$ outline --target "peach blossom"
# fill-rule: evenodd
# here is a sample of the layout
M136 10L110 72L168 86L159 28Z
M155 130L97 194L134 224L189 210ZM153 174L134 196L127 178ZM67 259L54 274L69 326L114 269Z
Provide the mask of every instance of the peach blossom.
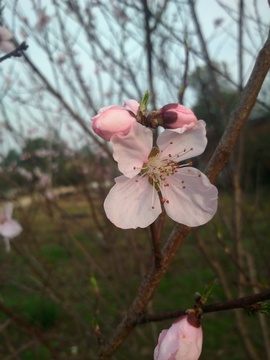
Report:
M126 100L123 107L114 105L102 108L95 117L92 118L92 128L94 132L106 141L110 141L113 135L127 135L131 127L132 123L136 121L136 117L135 116L137 112L140 104L136 101L131 99L130 100Z
M158 111L158 116L162 118L164 128L171 129L181 128L185 127L186 128L190 128L194 126L198 121L197 118L193 112L188 108L182 105L176 103L172 103L164 106L160 109Z
M14 44L11 41L12 37L12 33L9 30L2 26L0 26L0 51L6 53L12 52L15 48Z
M202 350L203 334L202 326L200 324L199 320L197 320L197 324L191 324L189 321L189 316L194 314L190 314L180 318L175 322L172 325L168 330L163 330L160 335L158 340L158 344L154 351L154 360L198 360Z

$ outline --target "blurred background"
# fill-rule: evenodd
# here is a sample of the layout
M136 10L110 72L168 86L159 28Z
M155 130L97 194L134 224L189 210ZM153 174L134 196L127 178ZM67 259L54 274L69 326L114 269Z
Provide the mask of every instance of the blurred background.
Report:
M11 242L11 253L6 253L4 243L0 241L0 358L4 360L96 359L101 338L108 338L127 310L151 261L152 248L150 231L146 229L124 231L116 228L105 216L103 202L118 173L109 145L95 136L91 129L91 119L104 105L123 105L124 100L132 98L139 102L147 89L151 94L149 110L158 109L168 103L180 103L193 109L198 119L204 119L207 125L208 147L193 165L203 170L215 149L269 31L269 6L267 0L239 1L211 0L78 0L1 0L0 23L13 33L15 45L24 41L30 46L20 58L12 58L0 63L0 194L1 206L11 201L15 206L14 217L23 227L23 232ZM195 291L202 292L206 284L215 283L209 303L253 294L268 288L270 275L269 256L270 107L269 98L270 80L268 76L229 163L221 173L216 184L219 190L219 209L213 220L205 226L193 230L185 241L147 308L148 313L159 313L192 307ZM269 319L263 314L250 315L239 310L204 315L204 343L201 359L270 359L270 336ZM159 332L171 324L171 320L138 326L117 351L112 359L152 359ZM166 218L162 242L166 241L175 223Z

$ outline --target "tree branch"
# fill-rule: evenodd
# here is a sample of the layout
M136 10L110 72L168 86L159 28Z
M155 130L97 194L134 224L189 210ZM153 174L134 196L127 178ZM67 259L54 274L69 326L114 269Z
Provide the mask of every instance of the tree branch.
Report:
M21 57L22 55L22 51L26 51L28 47L28 45L24 42L22 42L16 49L9 53L1 57L0 58L0 62L4 62L3 61L8 59L12 57Z
M209 313L213 312L229 310L234 309L245 309L249 310L253 305L258 304L258 311L261 309L258 303L270 299L270 289L263 292L249 296L243 297L237 299L229 300L222 302L202 306L203 313ZM145 323L154 322L158 322L164 320L177 318L181 316L186 314L187 309L183 310L167 312L162 314L146 314L137 319L136 325Z
M241 95L235 110L232 114L222 138L206 169L206 173L212 183L214 182L228 160L232 150L237 140L241 130L255 103L256 99L270 66L270 34L264 46L259 53L254 67L249 80ZM140 286L136 297L134 301L131 305L126 315L115 330L107 343L102 347L99 355L99 359L104 360L110 358L135 326L137 320L141 315L145 307L150 300L154 293L163 276L166 272L178 249L189 232L191 228L177 223L162 251L163 260L159 269L152 265Z

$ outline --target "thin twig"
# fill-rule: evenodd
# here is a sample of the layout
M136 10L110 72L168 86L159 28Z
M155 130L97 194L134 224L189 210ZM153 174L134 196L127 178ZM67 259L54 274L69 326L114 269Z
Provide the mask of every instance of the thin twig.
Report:
M151 234L152 238L153 249L155 261L155 264L157 268L161 266L162 257L161 252L161 245L160 236L158 237L157 229L157 225L156 222L155 222L150 225Z
M208 313L236 309L248 309L252 306L266 300L270 300L270 289L263 292L256 294L248 296L216 303L211 304L203 306L203 313ZM160 314L146 314L142 316L136 320L136 325L151 322L158 322L164 320L176 318L186 314L187 309L183 309L185 310L180 310L168 312ZM258 306L258 310L261 308Z
M3 61L13 57L21 57L22 55L22 51L26 51L28 47L28 45L24 42L22 42L16 49L9 53L1 57L0 58L0 62L4 62Z

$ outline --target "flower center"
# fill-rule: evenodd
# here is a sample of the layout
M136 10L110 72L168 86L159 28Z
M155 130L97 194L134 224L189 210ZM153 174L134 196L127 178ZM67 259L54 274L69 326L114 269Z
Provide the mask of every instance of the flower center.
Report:
M160 152L158 148L153 148L150 153L148 157L148 162L143 165L141 173L142 176L148 176L149 182L158 192L162 186L170 186L167 182L167 178L177 172L177 170L181 167L178 163L174 161L169 158L161 159L160 156Z
M143 165L139 172L139 176L143 177L147 176L150 184L153 188L153 196L152 198L154 202L154 194L155 190L161 193L161 197L160 199L162 203L169 204L169 199L162 196L162 188L168 187L170 186L170 182L168 178L178 172L180 168L192 165L192 161L184 164L179 164L179 162L181 155L186 154L191 151L193 151L193 148L188 149L183 149L181 152L174 155L170 154L170 153L163 157L162 158L162 153L164 149L160 151L158 148L154 147L149 154L148 159ZM182 189L186 188L185 180L181 180L177 179L176 181L178 182ZM136 182L139 183L139 179L136 179ZM168 146L174 143L170 142ZM152 202L152 207L154 210L154 206ZM136 167L133 168L136 169ZM190 170L187 171L190 172Z

